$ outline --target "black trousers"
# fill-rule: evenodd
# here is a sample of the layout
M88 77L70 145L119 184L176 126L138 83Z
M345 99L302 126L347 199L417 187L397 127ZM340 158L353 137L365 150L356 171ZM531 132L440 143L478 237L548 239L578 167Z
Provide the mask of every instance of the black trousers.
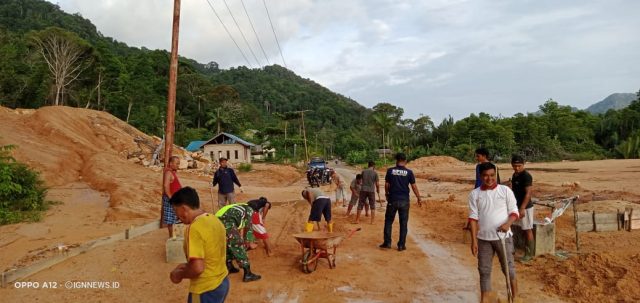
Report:
M399 248L405 246L408 228L407 228L409 216L409 210L410 206L409 201L390 201L387 205L385 216L384 235L384 244L390 245L391 243L392 226L397 212L399 216L400 226L400 237L397 244Z

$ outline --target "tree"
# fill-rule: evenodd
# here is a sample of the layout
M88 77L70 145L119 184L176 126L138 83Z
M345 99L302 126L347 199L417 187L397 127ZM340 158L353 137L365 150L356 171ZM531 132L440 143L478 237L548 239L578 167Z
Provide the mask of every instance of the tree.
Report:
M55 94L53 105L64 105L64 96L69 85L76 81L81 74L90 64L92 48L88 43L75 34L56 27L51 27L33 34L33 40L37 47L37 49L48 67L52 77Z
M208 80L198 73L191 72L189 73L180 73L178 79L178 86L181 91L184 89L189 97L189 104L196 104L197 107L195 115L197 128L201 128L201 121L204 116L204 112L206 112L206 104L210 103L206 93L211 90L211 85Z
M413 122L413 127L412 131L416 145L427 145L430 140L434 130L435 126L433 122L429 116L424 115L420 115L420 117Z
M382 148L385 149L389 146L388 141L388 135L386 136L384 135L389 133L391 129L395 128L399 123L402 117L404 110L391 104L387 103L379 103L373 107L373 112L371 115L371 121L373 125L374 129L380 131L382 135ZM386 153L384 156L386 157Z
M230 101L224 101L222 105L216 108L208 114L209 119L204 125L209 126L216 125L216 134L222 133L223 129L229 127L239 120L243 112L242 107L239 103L237 103Z

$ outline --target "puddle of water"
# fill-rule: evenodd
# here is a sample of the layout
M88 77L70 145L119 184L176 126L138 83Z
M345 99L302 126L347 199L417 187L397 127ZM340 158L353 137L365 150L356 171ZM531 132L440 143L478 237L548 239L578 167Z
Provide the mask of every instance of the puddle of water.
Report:
M297 295L293 298L289 298L289 294L286 292L278 293L278 294L274 296L274 294L270 291L269 291L266 296L268 300L268 302L277 303L295 303L299 302L299 295Z
M383 301L370 299L366 299L362 298L352 299L348 298L347 300L346 298L346 302L351 303L381 303L385 301Z
M342 286L335 288L335 291L342 292L353 292L353 288L351 286L345 285L346 286Z

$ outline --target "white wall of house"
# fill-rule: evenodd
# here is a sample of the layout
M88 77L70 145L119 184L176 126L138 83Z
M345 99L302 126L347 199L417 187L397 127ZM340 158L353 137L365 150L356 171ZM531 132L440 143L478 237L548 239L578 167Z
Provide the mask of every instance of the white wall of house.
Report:
M204 155L213 161L217 161L222 157L227 158L230 163L251 163L251 153L250 148L245 146L241 144L208 144L204 146Z

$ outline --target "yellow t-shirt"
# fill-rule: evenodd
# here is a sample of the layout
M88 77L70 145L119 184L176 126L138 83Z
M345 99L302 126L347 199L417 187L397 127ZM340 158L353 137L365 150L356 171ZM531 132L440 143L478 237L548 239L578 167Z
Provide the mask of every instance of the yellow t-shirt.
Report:
M184 244L184 249L187 259L204 259L205 265L205 269L198 278L191 279L189 291L195 294L201 294L205 292L213 290L219 286L228 274L226 263L226 232L223 224L216 216L206 213L196 218L186 229Z

